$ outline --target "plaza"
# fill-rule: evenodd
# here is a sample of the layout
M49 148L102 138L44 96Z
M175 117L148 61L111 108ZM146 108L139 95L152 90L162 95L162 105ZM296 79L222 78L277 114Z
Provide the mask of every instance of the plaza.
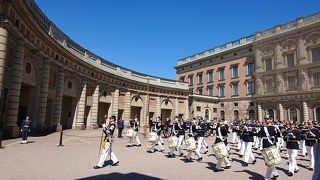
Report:
M101 129L84 131L70 130L64 131L63 142L64 147L58 147L60 133L54 133L47 136L33 137L28 138L30 143L21 145L19 139L14 139L3 141L5 148L0 150L0 160L1 180L22 179L166 179L170 180L183 179L189 180L198 179L218 179L231 180L238 179L244 180L248 179L259 180L263 180L266 169L264 161L257 151L253 151L258 161L255 165L250 165L242 168L243 158L239 158L238 154L235 150L235 145L231 144L230 158L232 167L222 172L214 172L213 170L217 162L211 147L214 141L213 137L206 138L209 146L209 152L203 155L203 159L201 162L195 161L196 157L192 153L193 162L185 163L185 157L167 158L168 150L167 138L164 141L166 150L163 152L147 153L147 149L150 145L142 134L139 135L142 141L142 147L126 147L129 138L117 139L116 137L113 149L120 161L119 166L109 166L99 169L93 169L93 166L97 164ZM299 155L297 159L300 171L291 178L286 175L288 167L287 163L288 159L283 158L283 163L277 168L279 173L279 179L284 180L303 179L307 180L311 179L313 173L307 169L308 165L307 157L303 157ZM285 152L281 155L285 158ZM184 154L187 151L183 150Z

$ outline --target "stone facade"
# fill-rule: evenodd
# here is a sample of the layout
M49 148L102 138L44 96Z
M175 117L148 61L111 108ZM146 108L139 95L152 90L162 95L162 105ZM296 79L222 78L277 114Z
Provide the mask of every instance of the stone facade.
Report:
M32 120L32 132L52 131L70 128L84 129L97 128L106 122L105 118L114 115L118 118L123 118L126 124L137 115L142 125L146 130L149 119L159 115L163 119L167 117L174 119L175 116L179 115L185 118L189 118L189 111L185 109L188 99L188 87L186 83L158 78L132 71L107 61L85 49L73 41L52 23L38 7L33 0L14 0L10 1L1 1L0 8L1 17L0 22L0 85L1 91L0 112L0 131L5 131L8 137L18 137L19 126L27 114Z

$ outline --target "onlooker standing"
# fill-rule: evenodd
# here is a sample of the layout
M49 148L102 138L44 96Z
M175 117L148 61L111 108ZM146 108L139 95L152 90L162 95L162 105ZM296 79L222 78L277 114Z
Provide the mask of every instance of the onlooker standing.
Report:
M118 138L122 138L122 132L124 128L124 121L121 117L120 120L119 118L117 122L118 132Z
M27 144L27 139L29 131L30 133L31 119L30 121L29 116L26 116L26 117L25 121L24 119L21 126L21 130L22 140L21 144Z

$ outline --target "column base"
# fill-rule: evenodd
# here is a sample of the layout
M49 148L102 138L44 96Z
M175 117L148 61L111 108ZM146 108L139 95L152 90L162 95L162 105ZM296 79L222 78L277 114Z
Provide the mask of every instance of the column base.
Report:
M91 124L90 129L98 129L99 128L98 124Z
M20 127L16 126L8 126L7 128L6 126L6 129L5 133L8 138L18 138L20 135L19 136L20 132Z
M77 124L75 129L82 130L86 129L85 128L85 125L83 124Z

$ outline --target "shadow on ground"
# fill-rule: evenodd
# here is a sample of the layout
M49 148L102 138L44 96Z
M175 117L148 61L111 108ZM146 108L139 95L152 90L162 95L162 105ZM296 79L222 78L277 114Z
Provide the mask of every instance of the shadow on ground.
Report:
M121 174L123 173L112 173L108 174L104 174L93 176L82 178L77 180L114 180L112 179L119 180L135 179L142 180L160 180L160 178L158 178L146 175L135 173Z

